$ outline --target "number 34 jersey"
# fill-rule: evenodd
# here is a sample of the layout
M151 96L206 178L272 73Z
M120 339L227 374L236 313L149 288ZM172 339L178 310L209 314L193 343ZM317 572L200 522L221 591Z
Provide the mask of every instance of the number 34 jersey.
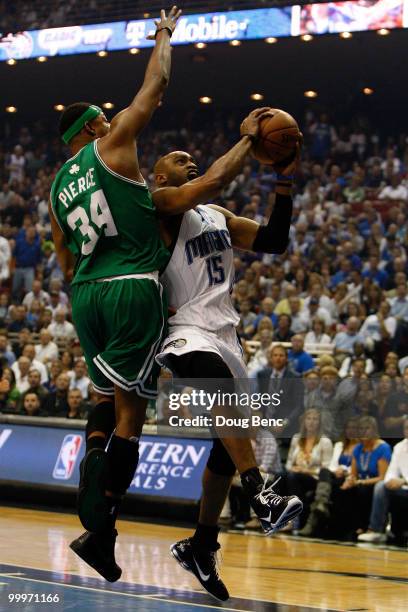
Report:
M85 146L62 166L53 183L51 191L51 204L54 215L65 237L66 244L76 258L76 262L73 284L104 278L133 274L141 274L156 271L163 268L169 259L169 254L159 236L159 229L154 205L149 191L145 183L140 183L117 174L107 166L99 155L97 140Z
M177 241L170 260L160 280L166 288L170 308L177 311L169 320L170 325L192 325L211 331L215 331L232 324L236 326L239 322L239 317L232 304L231 295L234 279L233 251L225 217L222 213L207 206L199 205L194 209L184 213Z

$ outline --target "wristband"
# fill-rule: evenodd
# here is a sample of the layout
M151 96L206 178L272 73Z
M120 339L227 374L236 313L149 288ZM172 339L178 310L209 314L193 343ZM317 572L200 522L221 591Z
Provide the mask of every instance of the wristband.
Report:
M163 26L165 27L158 28L155 33L155 38L156 38L159 32L163 30L167 30L171 38L173 33L172 29L168 26Z

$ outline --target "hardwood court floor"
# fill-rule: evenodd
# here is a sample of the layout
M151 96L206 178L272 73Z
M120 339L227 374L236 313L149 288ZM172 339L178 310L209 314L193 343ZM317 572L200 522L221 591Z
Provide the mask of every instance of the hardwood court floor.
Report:
M0 506L0 583L16 590L21 586L23 580L33 580L34 588L39 589L41 583L73 586L67 601L71 601L74 589L76 603L54 609L100 610L99 604L84 601L91 591L106 595L112 588L122 597L127 593L132 597L138 597L138 603L132 602L134 610L162 610L165 602L170 606L167 610L184 611L214 608L219 609L268 611L323 610L385 612L400 612L408 610L408 551L386 550L368 546L356 547L296 540L282 535L269 538L253 535L221 534L223 558L221 574L230 591L231 600L222 606L214 600L200 594L199 586L195 579L179 567L169 554L169 545L174 541L190 535L190 530L147 523L118 521L119 536L117 550L117 560L123 569L122 579L112 587L76 557L68 547L69 542L82 532L78 519L72 515ZM0 610L38 610L38 607L2 607L1 601ZM129 609L123 604L113 605L114 598L103 606L122 610Z

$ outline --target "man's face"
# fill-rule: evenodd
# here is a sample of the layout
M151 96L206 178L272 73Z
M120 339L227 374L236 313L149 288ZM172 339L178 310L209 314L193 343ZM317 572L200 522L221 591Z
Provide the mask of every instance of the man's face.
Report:
M56 380L56 387L58 391L65 391L68 389L69 385L69 377L65 374L60 374Z
M285 367L287 363L287 359L286 352L280 348L273 348L270 354L270 362L272 367L276 370L281 370Z
M0 351L6 351L7 349L7 340L6 336L2 335L0 335Z
M294 335L292 339L292 344L293 350L296 354L296 352L300 352L303 350L304 342L302 337L298 335Z
M18 306L16 309L16 318L18 321L22 321L24 320L26 315L26 311L24 306Z
M40 385L41 378L40 373L36 370L31 370L28 375L28 382L31 388L32 387L36 387Z
M31 362L35 357L35 349L34 345L30 344L28 344L24 347L23 352L23 356L28 358Z
M364 372L365 366L365 365L364 361L360 360L356 360L352 365L353 374L357 377L361 377Z
M86 368L85 364L82 360L78 360L75 364L74 369L75 374L77 378L82 378L86 373Z
M37 280L34 280L32 285L32 289L33 293L38 294L41 290L41 282Z
M28 415L32 415L39 411L40 406L40 402L39 399L37 395L33 393L30 393L25 396L24 401L24 407L25 411Z
M82 395L80 390L78 389L73 389L75 390L71 390L68 394L68 404L71 410L75 410L76 411L80 407L82 400Z
M40 333L40 341L43 346L46 346L51 340L51 334L46 330L42 330Z
M274 304L273 300L270 298L265 298L262 302L262 309L264 314L268 315L272 314L273 310Z
M159 162L159 166L156 172L155 181L158 188L168 186L180 186L196 178L199 174L197 165L193 157L188 153L181 151L176 151L169 154Z

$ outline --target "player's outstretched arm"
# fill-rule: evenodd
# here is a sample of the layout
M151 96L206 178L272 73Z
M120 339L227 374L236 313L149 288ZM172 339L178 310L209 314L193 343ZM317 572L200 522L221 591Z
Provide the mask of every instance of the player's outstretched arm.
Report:
M57 259L63 273L65 280L69 282L72 280L75 263L75 258L66 245L64 235L55 218L50 201L49 201L48 209L51 226L52 236L55 247Z
M261 225L254 221L243 217L239 217L227 210L217 206L211 206L224 214L227 219L227 224L233 247L256 252L279 254L284 253L288 245L290 224L292 213L292 200L291 196L293 181L300 159L301 144L298 144L295 156L291 162L285 167L275 165L275 169L278 173L278 178L275 189L276 198L270 218L266 225Z
M224 188L241 170L259 131L259 123L270 111L269 107L253 110L241 125L241 140L224 155L213 163L204 175L178 187L164 187L157 190L152 194L155 205L161 215L176 215L184 212L219 195Z
M106 138L110 144L120 145L129 142L133 144L138 135L148 123L153 113L157 107L169 82L171 63L171 51L170 40L182 11L174 5L168 15L162 9L160 20L155 20L156 28L155 38L156 42L148 64L142 86L130 105L113 118L109 135Z

